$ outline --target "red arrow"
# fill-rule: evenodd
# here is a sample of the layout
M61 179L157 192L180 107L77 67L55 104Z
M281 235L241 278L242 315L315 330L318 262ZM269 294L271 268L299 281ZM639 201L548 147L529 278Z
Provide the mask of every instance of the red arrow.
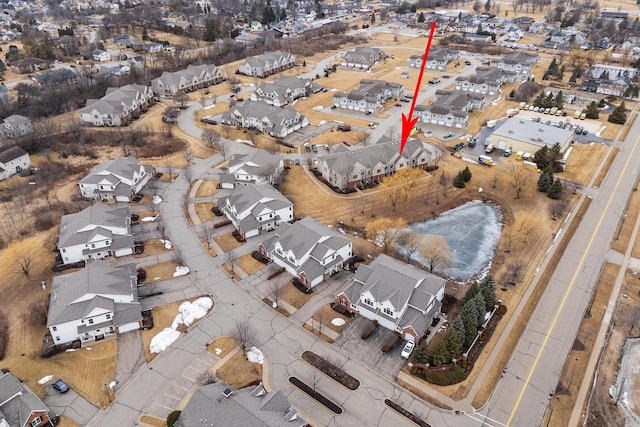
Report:
M401 137L400 154L402 154L405 145L411 131L415 125L419 117L413 117L414 110L421 84L421 82L431 45L434 36L436 25L436 21L432 22L430 33L422 62L421 67L413 97L408 117L402 112L402 128Z

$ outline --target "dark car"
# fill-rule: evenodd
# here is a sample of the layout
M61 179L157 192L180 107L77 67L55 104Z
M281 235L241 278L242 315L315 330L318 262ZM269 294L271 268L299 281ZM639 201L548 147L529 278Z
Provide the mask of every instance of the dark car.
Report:
M65 393L69 391L69 386L64 382L60 379L57 379L52 382L52 387L53 385L54 389L61 393Z

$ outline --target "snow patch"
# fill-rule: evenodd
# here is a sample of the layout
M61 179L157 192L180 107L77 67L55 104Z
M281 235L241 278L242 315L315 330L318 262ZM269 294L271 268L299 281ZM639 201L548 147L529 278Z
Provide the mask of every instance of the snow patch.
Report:
M188 326L196 320L204 317L213 306L213 302L211 298L207 297L202 297L191 303L187 301L181 304L179 308L179 313L175 318L172 324L172 329L177 329L178 325L183 324Z
M171 328L166 328L160 332L152 338L150 345L150 353L159 353L163 351L179 338L180 332L175 330Z
M72 349L67 349L66 352L74 352L78 350L76 349L70 348Z
M113 381L109 383L109 388L114 389L114 388L116 385L116 381Z
M38 380L37 383L40 385L46 384L48 382L53 378L53 375L48 375Z
M177 277L187 275L189 272L190 271L188 267L184 266L177 266L174 273L173 272L173 277Z
M161 197L156 195L156 196L153 197L152 202L152 203L156 205L161 203L164 200Z
M216 355L220 355L222 353L222 349L218 348L215 348L214 350Z
M146 217L142 218L141 222L151 222L156 220L158 216L159 215L157 215L150 217Z
M251 347L251 348L247 354L247 360L253 363L263 364L264 360L264 358L263 354L260 350L255 347Z
M87 351L91 351L93 349L91 347L87 347L85 348Z
M312 108L314 109L312 110L317 111L322 111L324 107L322 106L316 106Z
M161 276L158 276L153 278L154 281L157 280L161 279Z
M346 323L344 319L340 318L335 318L331 320L331 324L335 326L342 326Z
M172 248L172 244L170 240L166 239L159 239L160 242L164 245L165 249L167 249L168 250Z

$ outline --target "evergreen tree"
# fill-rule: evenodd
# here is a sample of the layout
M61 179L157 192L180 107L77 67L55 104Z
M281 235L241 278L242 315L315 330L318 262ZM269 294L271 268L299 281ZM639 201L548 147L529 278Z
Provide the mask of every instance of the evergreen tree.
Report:
M607 70L604 70L601 74L599 78L604 80L608 80L609 78L609 74Z
M463 315L463 321L465 328L465 337L464 346L469 347L477 335L477 331L478 329L476 324L477 316L475 317L470 314Z
M371 18L371 23L374 24L376 19L375 17L375 13L372 13Z
M484 320L486 312L485 302L483 294L480 291L473 300L473 303L477 312L477 324L478 328L484 324Z
M562 91L558 91L558 92L555 98L555 105L558 109L562 109L564 106L564 99Z
M553 183L549 188L547 192L547 196L552 199L561 199L563 195L563 187L562 182L557 177L553 182Z
M453 358L457 358L460 354L462 346L462 344L459 340L456 332L449 328L444 334L440 343L443 347L443 352L442 352L446 360L442 363L449 363Z
M608 119L609 122L616 124L623 124L626 122L627 118L626 107L624 102L622 102L620 106L616 107L616 108L610 115Z
M455 318L451 325L451 329L456 333L458 340L461 344L461 345L464 344L465 340L465 336L466 332L464 323L461 316L460 315Z
M537 185L538 191L547 193L554 180L554 178L550 167L546 167L541 173Z
M414 360L418 363L428 363L428 361L429 355L427 350L426 341L422 341L417 347L414 354Z
M472 174L468 166L462 171L463 175L464 181L467 182L472 178Z
M464 307L468 301L472 300L480 290L479 286L477 283L473 283L469 288L466 293L463 299L462 303L462 307Z
M142 32L142 36L141 36L143 41L149 40L148 39L148 35L147 28L145 27L143 27Z
M453 181L453 186L457 188L463 188L466 186L464 178L464 174L463 171L459 171L459 172L456 176Z
M496 300L495 281L492 275L489 274L482 279L479 284L481 292L484 298L485 302L485 309L490 310L495 304Z
M550 91L549 93L545 99L545 108L552 108L555 104L555 100L553 95Z
M423 12L419 12L421 13L418 15L417 21L418 23L422 23L425 22L425 16Z
M599 117L599 110L597 105L595 101L592 101L587 107L585 110L586 116L586 118L593 119L598 119Z
M535 152L532 160L537 165L540 170L543 170L548 166L549 148L545 145Z

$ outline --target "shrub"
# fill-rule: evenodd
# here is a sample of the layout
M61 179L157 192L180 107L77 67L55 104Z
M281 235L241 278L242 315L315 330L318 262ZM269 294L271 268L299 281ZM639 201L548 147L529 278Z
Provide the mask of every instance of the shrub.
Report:
M503 316L507 313L507 309L506 305L502 304L503 305L500 305L496 311L496 314L499 316Z
M4 313L0 312L0 360L4 359L8 347L9 335L9 324L6 317Z
M174 425L177 421L181 413L181 411L177 410L173 411L167 416L167 427L173 427Z
M371 322L368 327L364 330L361 336L361 339L365 340L368 339L375 330L377 326L377 322Z
M426 380L430 383L443 386L455 384L463 381L466 377L465 373L462 367L458 365L454 365L451 370L437 371L430 371L428 370L424 372L424 376Z

